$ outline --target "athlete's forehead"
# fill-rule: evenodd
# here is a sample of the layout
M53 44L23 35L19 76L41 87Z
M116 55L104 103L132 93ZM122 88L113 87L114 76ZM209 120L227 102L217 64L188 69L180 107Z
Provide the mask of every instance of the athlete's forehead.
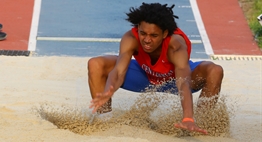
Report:
M161 34L163 32L161 28L155 24L144 22L140 22L140 25L139 23L138 28L139 32L143 32L147 34Z

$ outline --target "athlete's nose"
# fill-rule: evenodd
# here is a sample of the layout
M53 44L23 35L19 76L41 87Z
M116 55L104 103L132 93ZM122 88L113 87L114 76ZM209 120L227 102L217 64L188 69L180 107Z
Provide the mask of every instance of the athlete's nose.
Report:
M148 36L147 35L144 39L145 44L146 43L150 43L151 42L151 38Z

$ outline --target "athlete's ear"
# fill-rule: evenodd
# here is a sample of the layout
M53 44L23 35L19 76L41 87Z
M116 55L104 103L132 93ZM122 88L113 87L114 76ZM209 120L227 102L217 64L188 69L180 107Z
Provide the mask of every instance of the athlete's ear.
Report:
M168 30L165 30L163 33L163 39L165 39L166 38L168 34Z

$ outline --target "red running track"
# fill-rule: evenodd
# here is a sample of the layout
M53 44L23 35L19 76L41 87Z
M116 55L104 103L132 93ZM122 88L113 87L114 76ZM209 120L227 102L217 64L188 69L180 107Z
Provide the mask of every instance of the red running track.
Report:
M1 0L0 17L0 23L4 25L3 26L2 32L8 33L7 34L7 39L2 41L0 41L0 50L27 50L28 48L28 44L31 25L33 9L34 5L34 0Z
M246 20L243 12L237 0L217 0L213 1L203 0L197 0L197 2L205 28L209 38L214 54L227 55L262 55L262 53L254 39L251 31Z
M243 13L239 5L238 0L221 0L213 1L201 0L197 0L197 2L204 25L214 52L214 54L225 55L262 55L262 53L254 40L252 33L248 26ZM8 35L7 39L3 41L0 41L0 50L28 50L28 44L33 12L34 0L1 0L0 17L0 23L2 23L4 27L3 27L2 31L7 33Z

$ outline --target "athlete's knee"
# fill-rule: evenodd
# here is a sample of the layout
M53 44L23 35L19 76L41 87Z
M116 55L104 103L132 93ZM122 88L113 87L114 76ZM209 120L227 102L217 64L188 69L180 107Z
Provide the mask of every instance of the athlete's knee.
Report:
M222 67L222 66L212 63L208 68L208 73L209 77L216 78L220 80L222 80L224 75L224 71Z
M87 64L88 70L88 72L89 74L98 73L98 72L103 70L103 66L104 66L103 62L100 58L96 57L89 59Z

